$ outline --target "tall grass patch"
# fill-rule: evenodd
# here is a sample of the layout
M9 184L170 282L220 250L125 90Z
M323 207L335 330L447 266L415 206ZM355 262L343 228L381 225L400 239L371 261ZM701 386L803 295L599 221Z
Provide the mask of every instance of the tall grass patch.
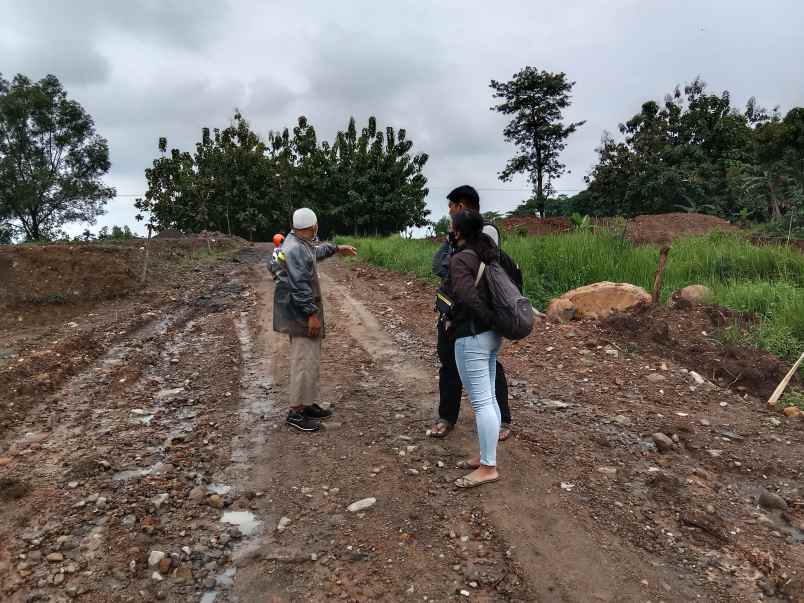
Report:
M754 343L786 358L798 357L804 344L804 255L790 248L753 245L737 234L713 233L707 236L682 239L673 243L664 276L662 297L665 302L671 292L690 284L705 284L714 291L716 302L726 307L756 314L759 320L750 335ZM551 299L571 289L599 281L628 282L651 290L659 256L659 246L635 246L615 233L605 232L578 231L573 233L535 237L503 237L503 248L519 263L525 278L526 293L535 306L543 309ZM421 278L432 278L431 263L437 244L426 240L407 240L397 236L381 239L342 239L358 247L363 260L388 269L414 273Z

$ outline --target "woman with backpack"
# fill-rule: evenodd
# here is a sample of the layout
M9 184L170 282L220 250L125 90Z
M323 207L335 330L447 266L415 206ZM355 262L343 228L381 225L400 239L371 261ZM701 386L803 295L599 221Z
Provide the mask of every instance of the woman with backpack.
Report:
M460 488L471 488L497 481L499 477L496 465L496 452L501 416L495 393L496 360L501 344L501 335L494 330L495 314L487 279L482 278L485 266L499 261L499 250L490 237L482 232L484 223L481 214L465 208L453 217L453 229L457 243L457 252L450 258L449 279L444 294L452 301L447 328L455 343L456 362L462 383L467 390L475 415L480 451L479 455L458 464L458 468L473 469L471 473L456 480L455 485Z

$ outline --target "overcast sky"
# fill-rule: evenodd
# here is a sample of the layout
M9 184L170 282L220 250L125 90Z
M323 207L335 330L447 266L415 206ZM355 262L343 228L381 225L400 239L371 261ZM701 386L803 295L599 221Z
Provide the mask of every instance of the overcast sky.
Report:
M583 187L583 177L594 163L596 147L604 130L614 131L649 98L660 99L676 85L700 75L713 91L730 90L735 104L742 106L752 94L767 107L804 105L804 33L804 2L739 0L616 0L408 2L309 1L281 2L234 0L126 0L0 0L0 71L8 80L18 71L36 79L52 72L95 119L97 131L110 141L112 168L106 179L120 193L97 224L134 224L132 202L146 188L143 172L157 154L157 137L166 135L169 145L190 149L204 126L225 126L237 106L261 135L292 124L304 113L316 127L319 137L330 140L352 114L361 126L373 113L381 126L405 127L416 151L428 152L429 205L435 219L445 213L444 195L456 184L471 183L481 190L483 210L509 210L529 194L524 180L501 184L496 176L513 151L502 139L503 118L488 110L492 103L489 80L505 80L525 65L566 73L577 83L567 120L588 120L570 140L563 159L571 170L556 186L570 194Z

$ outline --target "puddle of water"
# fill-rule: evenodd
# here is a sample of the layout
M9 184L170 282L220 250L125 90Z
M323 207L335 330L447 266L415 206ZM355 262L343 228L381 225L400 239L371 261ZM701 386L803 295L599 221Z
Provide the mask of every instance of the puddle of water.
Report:
M213 494L224 495L230 492L232 488L230 486L222 484L208 484L207 489L208 493Z
M161 469L163 463L160 461L150 466L145 468L131 469L118 472L112 475L113 481L124 481L149 475Z
M243 535L248 536L254 533L261 522L257 520L254 514L248 511L227 511L223 513L220 521L227 524L237 526Z

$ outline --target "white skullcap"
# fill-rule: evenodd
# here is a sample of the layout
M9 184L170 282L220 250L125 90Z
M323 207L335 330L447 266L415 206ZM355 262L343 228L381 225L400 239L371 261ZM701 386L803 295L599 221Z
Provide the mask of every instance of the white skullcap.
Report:
M300 208L293 213L293 229L306 229L315 226L317 223L317 218L315 213L310 208Z
M499 234L497 228L490 224L486 224L483 228L482 232L490 237L497 246L499 246Z

